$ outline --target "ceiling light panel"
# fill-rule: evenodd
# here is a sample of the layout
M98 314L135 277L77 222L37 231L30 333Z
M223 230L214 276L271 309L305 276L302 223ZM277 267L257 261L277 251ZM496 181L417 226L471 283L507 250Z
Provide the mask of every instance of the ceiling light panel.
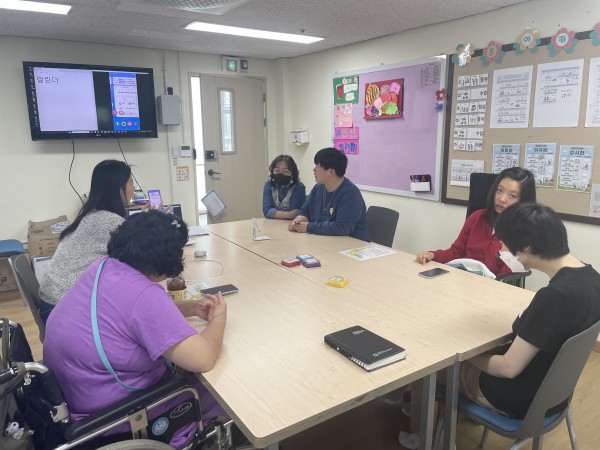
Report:
M3 0L0 3L0 9L7 9L24 11L49 13L66 15L72 7L69 5L61 4L45 3L21 0Z
M200 22L193 22L184 28L189 30L200 31L238 36L282 41L306 44L309 44L323 40L324 38L311 36L282 33L259 30L227 26Z

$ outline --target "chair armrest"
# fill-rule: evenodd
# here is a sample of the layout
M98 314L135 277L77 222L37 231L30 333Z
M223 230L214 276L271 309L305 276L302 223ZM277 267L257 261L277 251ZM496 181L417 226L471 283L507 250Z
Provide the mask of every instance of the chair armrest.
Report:
M159 400L172 393L184 388L191 386L190 380L183 378L172 376L160 382L147 388L136 391L131 395L88 416L71 424L66 431L65 435L67 440L71 441L82 437L89 433L96 431L130 415L135 412L143 409L152 403Z
M530 275L531 275L531 271L530 270L526 272L514 272L509 274L498 276L495 278L499 281L506 283L512 283L516 281L521 280Z

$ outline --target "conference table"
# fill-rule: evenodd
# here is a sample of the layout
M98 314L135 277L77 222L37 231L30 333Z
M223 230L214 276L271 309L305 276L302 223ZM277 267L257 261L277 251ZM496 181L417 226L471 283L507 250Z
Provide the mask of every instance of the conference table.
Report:
M431 449L436 371L448 367L448 382L454 387L461 360L490 349L506 341L513 319L530 303L533 293L449 267L449 274L430 280L417 276L424 268L409 254L399 252L368 260L357 260L341 253L346 250L373 245L348 237L323 236L288 232L287 221L259 219L258 224L268 240L253 240L253 224L250 220L208 225L209 235L192 237L196 246L186 248L186 280L201 281L210 286L232 283L239 288L239 293L227 298L228 318L222 353L214 369L202 375L201 380L256 447L276 449L280 441L419 379L425 380L420 448ZM372 372L366 372L327 346L322 340L325 335L355 325L360 325L406 348L406 360ZM448 390L446 416L451 426L445 437L445 448L453 448L456 413L456 388ZM307 252L321 260L321 267L308 269L302 266L288 268L281 265L280 260ZM331 287L325 283L333 275L347 277L351 282L344 288ZM193 258L194 248L207 250L206 258ZM200 330L204 325L197 318L193 323Z

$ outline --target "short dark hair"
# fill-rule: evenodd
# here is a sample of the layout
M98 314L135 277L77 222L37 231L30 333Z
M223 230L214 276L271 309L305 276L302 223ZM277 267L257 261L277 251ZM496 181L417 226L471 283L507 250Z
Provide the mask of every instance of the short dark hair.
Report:
M509 178L519 183L520 189L520 198L519 203L526 202L536 202L535 176L529 170L518 167L511 167L504 170L498 174L488 193L486 205L486 214L488 222L493 228L496 220L497 220L498 214L495 210L495 196L498 186L503 179Z
M316 153L314 157L314 163L327 170L333 168L339 177L343 177L345 174L348 162L347 156L343 152L331 147L327 148L323 148Z
M287 162L288 168L291 172L291 179L290 186L297 184L299 181L299 171L297 166L293 158L289 155L283 155L283 154L276 157L271 163L269 167L269 172L271 176L278 162L283 161Z
M502 241L511 253L515 254L529 248L531 253L543 259L555 259L568 254L569 250L566 228L554 210L547 206L536 203L527 202L513 205L508 208L498 216L495 226L495 233L498 240Z
M171 214L167 214L157 210L150 211L134 215L126 220L112 233L108 245L108 256L116 259L132 267L145 275L175 277L183 271L183 248L188 239L188 227L181 219Z
M105 210L119 215L123 217L127 216L121 192L125 187L131 175L131 169L129 165L121 161L115 160L104 160L97 164L93 170L88 198L78 213L74 221L66 228L61 232L60 239L64 238L77 229L82 219L89 213L93 211Z

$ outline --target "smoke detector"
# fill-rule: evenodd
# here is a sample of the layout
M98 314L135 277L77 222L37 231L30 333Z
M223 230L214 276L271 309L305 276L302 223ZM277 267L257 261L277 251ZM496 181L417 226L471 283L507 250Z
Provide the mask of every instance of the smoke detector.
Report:
M186 11L203 13L217 15L222 15L250 1L251 0L143 0L143 3L166 8L171 8Z

